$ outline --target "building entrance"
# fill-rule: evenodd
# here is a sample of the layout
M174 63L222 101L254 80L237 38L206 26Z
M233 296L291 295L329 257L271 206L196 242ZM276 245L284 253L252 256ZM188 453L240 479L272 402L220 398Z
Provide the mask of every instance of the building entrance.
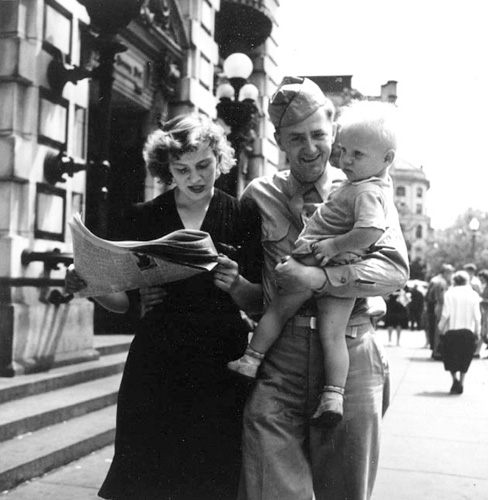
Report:
M144 200L145 168L142 156L142 149L144 141L143 131L143 125L145 121L145 112L136 111L125 106L114 108L112 112L110 139L110 168L105 179L105 189L100 193L101 179L101 172L88 171L86 217L87 227L101 237L111 240L117 240L126 239L122 221L125 211L133 204ZM133 333L132 323L125 316L108 312L95 303L94 328L94 334L124 334ZM92 139L89 143L89 157L90 155L90 145L94 148L96 144L96 109L90 115L90 135ZM105 227L103 234L99 234L101 227ZM100 217L104 217L104 222L100 223Z

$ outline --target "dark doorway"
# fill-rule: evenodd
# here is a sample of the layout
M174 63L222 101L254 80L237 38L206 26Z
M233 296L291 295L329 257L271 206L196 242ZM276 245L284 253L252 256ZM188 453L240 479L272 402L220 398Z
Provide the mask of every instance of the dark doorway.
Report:
M126 238L121 221L124 211L133 204L144 200L145 168L142 156L142 148L144 141L143 131L146 115L145 111L136 110L128 106L115 106L112 111L110 139L110 168L106 183L107 189L100 204L100 193L92 192L100 187L99 179L94 178L100 173L95 172L87 180L87 197L86 216L87 226L96 233L97 219L102 211L106 211L106 230L102 237L111 240L120 240ZM127 334L134 333L132 321L125 315L110 313L95 303L94 326L94 334ZM92 132L97 130L96 123L97 116L95 108L91 113L90 128ZM96 137L93 137L92 144L96 144ZM88 225L91 221L93 229Z
M107 239L119 240L125 237L124 229L121 225L122 216L129 206L144 200L145 168L142 153L144 138L142 134L142 128L144 117L139 114L127 113L122 110L116 110L113 114L113 120L111 136L111 148L110 152L111 164L111 172L108 189L108 226Z

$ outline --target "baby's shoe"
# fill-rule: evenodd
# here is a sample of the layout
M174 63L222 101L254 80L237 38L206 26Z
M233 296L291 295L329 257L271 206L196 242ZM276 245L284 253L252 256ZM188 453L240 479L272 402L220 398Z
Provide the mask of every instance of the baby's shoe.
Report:
M264 354L258 352L248 346L246 350L244 355L240 358L227 364L227 367L231 370L243 376L250 378L256 378L257 372L259 367L261 363L264 358Z
M318 427L331 428L335 427L343 418L343 409L344 389L339 387L331 386L326 386L321 394L318 407L310 421L311 425Z

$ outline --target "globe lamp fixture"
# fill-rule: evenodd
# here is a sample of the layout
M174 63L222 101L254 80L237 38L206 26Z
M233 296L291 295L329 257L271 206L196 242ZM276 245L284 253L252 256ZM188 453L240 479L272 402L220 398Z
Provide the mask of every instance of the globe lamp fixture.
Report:
M472 236L471 247L471 255L473 260L475 259L476 255L476 244L477 234L480 228L480 222L478 218L474 217L470 220L468 227L471 232Z
M231 130L228 138L235 151L235 156L238 161L236 169L232 169L231 173L221 176L221 188L233 195L237 195L237 189L238 179L243 177L244 173L242 163L243 156L252 154L253 144L257 134L258 120L258 110L257 103L259 96L259 91L257 87L247 81L253 71L253 64L251 60L246 54L238 52L228 56L223 63L223 71L225 79L216 89L216 96L218 100L217 109L217 115Z
M244 86L248 87L247 96L251 95L253 100L256 101L259 93L258 89L253 85L247 82L253 71L253 64L250 58L245 53L235 53L226 58L223 65L224 74L235 91L232 96L226 94L230 92L228 87L225 88L226 95L224 97L234 98L234 100L244 100L240 95L241 88ZM217 90L217 95L219 98L219 87ZM227 84L223 83L220 87Z
M470 220L469 225L469 227L470 231L475 232L477 232L480 228L480 221L475 217L474 217Z

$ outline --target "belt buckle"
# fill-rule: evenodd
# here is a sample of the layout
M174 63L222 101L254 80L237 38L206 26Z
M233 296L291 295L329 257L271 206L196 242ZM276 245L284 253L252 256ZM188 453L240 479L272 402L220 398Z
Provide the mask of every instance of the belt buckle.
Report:
M317 327L317 321L316 317L312 316L310 317L309 318L309 322L310 320L309 327L312 329L316 329Z
M357 326L348 326L346 329L346 336L353 339L357 338L358 328Z

